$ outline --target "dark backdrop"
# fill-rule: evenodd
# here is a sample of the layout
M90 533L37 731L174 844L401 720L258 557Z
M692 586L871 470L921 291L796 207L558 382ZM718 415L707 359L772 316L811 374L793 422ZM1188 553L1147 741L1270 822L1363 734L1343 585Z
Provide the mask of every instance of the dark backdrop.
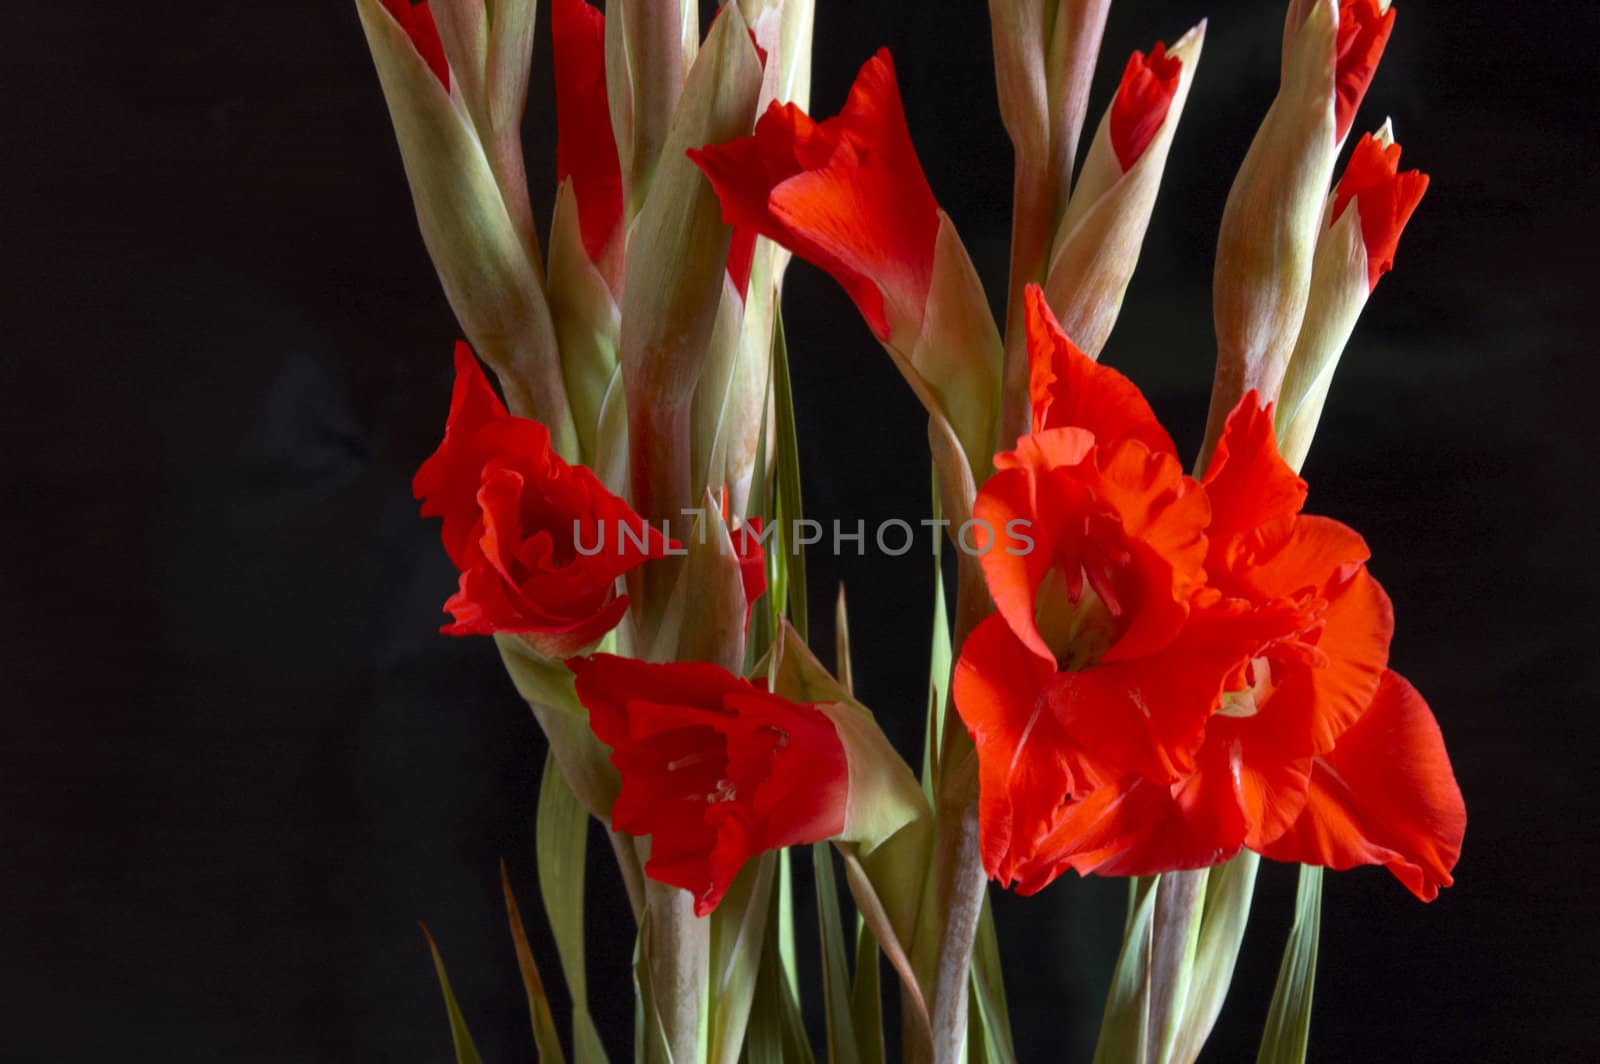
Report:
M418 237L387 117L350 3L24 5L9 18L4 73L4 376L0 383L5 702L0 723L0 1059L444 1060L448 1035L417 919L436 932L481 1045L491 1060L531 1060L531 1043L497 892L501 856L534 915L531 824L543 743L486 643L434 634L453 576L432 524L417 519L407 480L443 424L454 326ZM1592 4L1409 3L1358 125L1393 114L1407 157L1435 180L1350 348L1309 466L1313 507L1362 529L1401 618L1392 658L1437 709L1471 813L1458 885L1425 907L1379 870L1329 878L1313 1040L1317 1060L1576 1060L1593 1056L1596 855L1593 451L1595 182L1580 156L1594 138ZM1101 111L1126 53L1211 14L1210 36L1136 282L1106 358L1138 380L1186 450L1197 445L1211 372L1210 251L1230 178L1274 87L1281 3L1118 3L1092 110ZM831 114L872 47L894 48L915 136L931 180L997 296L1004 280L1011 159L996 113L984 5L820 2L815 106ZM840 291L800 264L787 290L808 507L816 517L920 518L926 506L923 418ZM1069 881L1032 900L999 900L1013 1011L1025 1061L1085 1058L1121 921L1121 884ZM908 745L919 720L931 575L925 561L815 557L810 594L825 603L842 577L851 589L860 691ZM1291 871L1268 866L1237 983L1207 1059L1249 1059L1289 919ZM614 1051L623 1052L631 1011L619 897L597 853L592 923L594 1005ZM547 33L542 27L527 137L536 203L551 202L553 143Z

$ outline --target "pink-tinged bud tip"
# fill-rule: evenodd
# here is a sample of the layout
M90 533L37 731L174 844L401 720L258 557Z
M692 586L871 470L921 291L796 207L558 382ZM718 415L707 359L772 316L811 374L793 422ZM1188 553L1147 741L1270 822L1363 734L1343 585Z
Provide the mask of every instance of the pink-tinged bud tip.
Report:
M1342 142L1349 132L1356 112L1371 82L1393 29L1395 13L1392 9L1385 10L1378 0L1344 0L1340 7L1337 42L1336 77L1336 132L1338 140Z
M1428 176L1416 170L1399 173L1401 146L1396 143L1386 145L1369 133L1357 144L1347 168L1336 189L1332 221L1336 224L1353 198L1359 213L1361 233L1368 260L1369 291L1390 268L1401 234L1429 184Z
M440 35L426 0L415 4L410 0L382 0L386 9L411 39L423 59L448 92L450 84L449 68Z
M1130 57L1111 109L1109 130L1111 143L1124 172L1132 168L1148 147L1165 120L1179 87L1183 62L1175 56L1168 55L1163 43L1157 42L1149 55L1136 50Z

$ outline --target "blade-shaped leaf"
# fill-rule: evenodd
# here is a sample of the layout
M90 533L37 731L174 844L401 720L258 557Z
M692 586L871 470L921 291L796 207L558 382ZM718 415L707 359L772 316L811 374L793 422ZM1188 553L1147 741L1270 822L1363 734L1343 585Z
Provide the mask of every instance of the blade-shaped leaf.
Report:
M434 941L426 926L419 924L428 943L445 1002L457 1064L481 1064L481 1060L452 989L444 964Z
M1110 983L1093 1064L1146 1064L1145 1049L1149 1024L1147 993L1151 938L1159 877L1130 878L1130 908L1125 927L1124 942Z
M547 755L540 791L536 824L536 854L542 900L557 946L563 972L573 1004L574 1057L580 1064L607 1059L588 1011L583 920L583 904L588 827L588 815L565 780L552 755Z
M830 1064L859 1064L860 1056L856 1045L850 997L850 981L830 843L820 842L812 846L822 952L823 988Z
M1212 869L1208 877L1193 978L1183 1009L1175 1055L1180 1059L1191 1060L1197 1057L1221 1012L1231 981L1247 924L1260 858L1252 851L1246 850L1234 859Z
M792 910L792 899L785 900L789 878L789 849L780 850L779 874L773 886L775 897L768 913L767 941L779 943L779 949L766 948L762 951L751 1018L746 1037L744 1060L751 1064L813 1064L814 1057L806 1036L794 988L792 962L792 911L789 915L790 957L784 957L782 923L785 904Z
M771 851L745 865L711 917L711 996L710 1038L707 1059L715 1064L737 1064L745 1039L766 933L777 855Z
M853 694L853 673L850 649L850 637L845 589L841 581L835 612L835 641L836 661L835 674L840 684L848 694Z
M885 1064L886 1059L883 1026L881 964L876 940L864 920L857 916L854 980L851 990L852 1018L857 1047L862 1064Z
M902 1012L910 1008L914 1014L902 1024L906 1031L915 1026L921 1041L931 1039L928 1011L922 988L905 945L917 918L915 911L903 911L891 915L855 849L847 845L840 847L840 855L844 862L848 885L861 917L902 982ZM892 866L909 878L918 878L926 862L928 831L906 833L891 841L870 860L881 865Z
M808 637L808 620L804 545L793 541L796 523L803 518L797 435L785 331L781 310L775 314L773 370L776 419L776 452L779 531L787 557L789 617L803 640Z
M983 1060L997 1064L1015 1064L1016 1057L1005 993L1002 968L992 910L986 894L980 913L972 960L972 996L983 1039Z
M1257 1060L1259 1064L1303 1064L1307 1053L1318 947L1323 869L1316 866L1301 866L1297 892L1295 919L1286 945Z
M792 851L787 848L780 851L779 861L776 915L778 926L777 940L779 957L790 994L797 1004L799 1000L799 985L797 967L797 948L793 883Z
M518 906L510 884L506 866L502 859L500 866L501 880L511 934L527 998L535 1043L541 1064L565 1061L549 1001L528 940Z

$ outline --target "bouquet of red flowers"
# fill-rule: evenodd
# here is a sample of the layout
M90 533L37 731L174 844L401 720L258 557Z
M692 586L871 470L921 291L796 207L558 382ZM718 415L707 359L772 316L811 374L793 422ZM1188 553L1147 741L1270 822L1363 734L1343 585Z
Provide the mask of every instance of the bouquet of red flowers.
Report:
M815 847L829 1060L884 1059L880 952L900 979L901 1044L907 1060L1014 1060L988 883L1031 895L1069 870L1130 879L1124 947L1107 994L1097 1061L1193 1061L1219 1015L1244 933L1260 857L1301 864L1298 908L1260 1047L1263 1061L1305 1059L1323 869L1381 864L1424 902L1450 884L1466 814L1433 713L1388 663L1394 614L1355 529L1306 512L1305 460L1343 350L1428 183L1404 170L1391 125L1359 136L1334 176L1396 18L1381 0L1289 0L1278 91L1238 171L1219 228L1214 286L1216 369L1208 429L1191 472L1134 381L1098 361L1118 318L1201 57L1206 24L1133 55L1085 150L1079 150L1109 0L990 0L1001 115L1015 150L1012 246L1004 321L996 321L974 264L919 165L890 54L869 56L839 114L818 121L807 113L814 0L726 0L704 32L696 0L550 0L560 182L546 248L536 236L520 140L536 21L533 0L356 0L401 147L422 234L464 334L443 442L417 473L414 488L460 573L446 634L490 636L549 743L537 821L541 889L575 1007L569 1032L557 1027L509 885L506 894L541 1060L606 1058L584 997L582 844L591 815L608 829L637 927L635 1059L650 1061L812 1060L799 1011L788 847ZM835 278L926 410L935 483L934 546L955 558L954 609L936 593L924 743L913 768L853 692L843 594L830 670L809 645L805 550L825 538L804 516L789 368L780 292L792 255ZM912 524L895 520L873 533L889 554L910 547ZM833 882L838 860L860 921L849 936ZM458 1060L477 1055L445 981Z

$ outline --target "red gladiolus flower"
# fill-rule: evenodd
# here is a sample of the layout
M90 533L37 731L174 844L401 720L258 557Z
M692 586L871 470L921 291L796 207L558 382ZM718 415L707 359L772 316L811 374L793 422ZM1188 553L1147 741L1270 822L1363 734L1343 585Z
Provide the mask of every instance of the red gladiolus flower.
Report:
M1069 868L1120 876L1215 865L1247 846L1271 857L1337 866L1384 862L1424 899L1448 882L1465 816L1426 705L1385 673L1393 618L1387 597L1365 568L1368 550L1358 535L1335 521L1300 514L1307 488L1278 455L1270 413L1250 393L1233 413L1202 484L1181 476L1170 443L1132 383L1087 359L1056 327L1036 290L1026 303L1035 432L996 460L998 472L981 489L973 515L996 529L1025 516L1030 551L988 550L981 563L998 612L968 636L954 676L953 697L979 751L981 848L989 874L1030 894Z
M1398 143L1386 145L1368 133L1358 142L1345 172L1336 189L1332 221L1337 223L1353 198L1360 218L1362 240L1367 253L1369 286L1375 287L1382 275L1392 269L1395 252L1403 230L1428 187L1429 177L1419 171L1398 172L1401 150Z
M1342 0L1339 15L1335 82L1336 96L1336 138L1342 142L1348 133L1357 110L1368 89L1393 29L1395 14L1393 10L1384 11L1377 0Z
M1109 132L1111 143L1124 172L1132 168L1144 152L1165 120L1179 87L1182 65L1181 60L1166 53L1164 43L1158 41L1148 56L1138 51L1133 52L1126 67L1110 112Z
M382 0L385 8L412 40L419 53L447 91L450 86L449 67L438 30L426 0L415 3L410 0Z
M569 465L552 450L548 430L537 422L509 415L464 342L455 348L456 379L444 441L418 471L413 486L424 516L443 517L442 537L447 553L461 571L460 588L445 605L456 620L442 630L455 636L518 632L539 652L559 658L591 646L620 622L629 601L615 589L619 577L647 560L667 554L668 541L601 484L589 468Z
M1259 408L1252 393L1235 409L1204 484L1213 510L1207 560L1209 587L1195 599L1190 624L1204 631L1218 610L1235 619L1244 608L1258 621L1256 646L1240 657L1209 720L1189 774L1166 785L1123 764L1121 777L1086 790L1065 806L1038 851L1054 859L1022 869L1024 890L1044 885L1064 867L1115 875L1150 874L1217 863L1248 847L1268 856L1343 867L1366 862L1389 864L1420 897L1432 898L1458 852L1460 831L1450 829L1452 782L1437 731L1419 698L1399 698L1384 672L1393 620L1387 598L1365 569L1367 550L1360 537L1338 522L1299 514L1306 486L1277 456L1269 409ZM1371 754L1374 734L1397 735L1410 745L1378 768ZM1380 771L1394 774L1382 784L1370 785ZM1357 766L1351 777L1340 773L1343 762Z
M605 15L584 0L554 0L551 11L558 128L557 181L572 179L583 243L591 261L600 262L624 214L622 177L608 103L604 57Z
M1422 901L1433 901L1441 887L1453 884L1451 872L1459 856L1466 824L1466 812L1436 720L1419 694L1398 674L1385 672L1370 708L1338 740L1334 748L1314 761L1305 809L1290 829L1260 852L1272 859L1325 866L1341 870L1365 864L1383 864Z
M978 493L973 518L996 530L1025 527L1028 544L995 534L980 561L998 613L978 626L963 646L954 681L955 702L977 745L985 868L1001 881L1036 878L1039 866L1059 868L1059 855L1042 849L1072 795L1118 781L1125 769L1167 786L1189 773L1205 721L1225 690L1240 656L1256 643L1261 622L1245 610L1215 611L1212 625L1189 625L1191 602L1203 587L1209 509L1202 486L1183 474L1170 441L1134 386L1114 370L1094 364L1061 335L1036 288L1029 291L1027 325L1039 430L996 459L997 471Z
M718 667L702 663L655 664L602 654L569 661L580 700L589 709L592 731L610 747L623 784L612 811L612 830L651 838L651 852L644 871L654 879L691 892L697 916L705 916L715 908L746 861L764 851L828 839L844 830L849 781L845 750L832 721L815 707L788 701Z
M688 152L711 181L721 200L725 220L736 228L749 227L826 271L845 288L881 341L899 332L913 336L919 331L930 284L939 225L938 207L912 146L892 62L886 50L864 64L842 112L818 124L795 105L774 103L758 122L753 136Z

